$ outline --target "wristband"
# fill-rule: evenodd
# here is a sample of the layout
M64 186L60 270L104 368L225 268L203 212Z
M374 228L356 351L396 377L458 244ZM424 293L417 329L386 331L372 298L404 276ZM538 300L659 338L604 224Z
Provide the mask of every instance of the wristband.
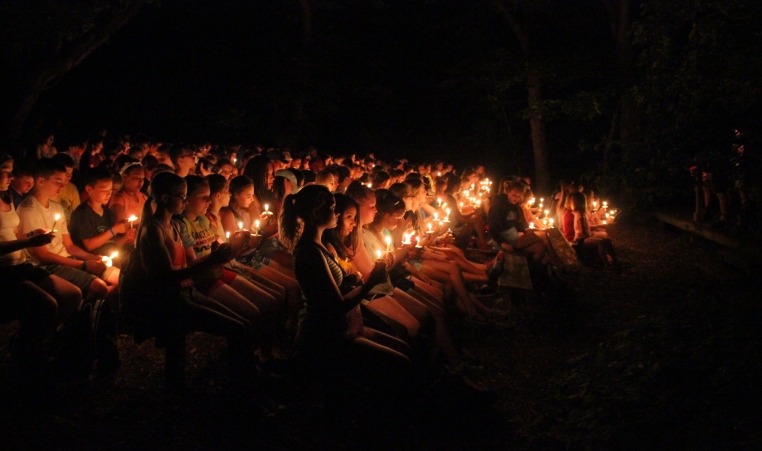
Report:
M80 269L84 271L88 270L87 269L87 261L83 261Z
M111 232L112 238L115 237L115 234L112 228L110 226L109 230L110 234Z

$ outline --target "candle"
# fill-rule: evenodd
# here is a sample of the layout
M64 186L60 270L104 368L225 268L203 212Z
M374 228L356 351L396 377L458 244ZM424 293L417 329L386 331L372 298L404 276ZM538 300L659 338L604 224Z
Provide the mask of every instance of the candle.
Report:
M128 219L130 228L134 227L133 226L133 222L137 220L138 219L135 215L131 215Z
M462 211L463 206L463 202L460 202L459 205L459 206Z
M446 208L445 211L447 216L449 216L451 212L452 211L448 208Z
M377 260L380 261L382 260L382 251L380 250L376 250L376 252Z
M244 222L240 221L238 223L238 230L243 230L243 223Z
M258 234L259 234L260 225L260 221L259 220L255 220L255 233Z
M544 210L544 215L547 217L549 214L549 210L547 209Z
M543 203L542 202L539 204L539 208L542 208L543 207Z
M432 233L432 223L428 222L430 223L427 223L427 229L428 229L427 233Z
M228 230L225 234L226 238L226 241L229 242L230 240L230 233Z
M554 223L554 219L553 218L549 218L548 221L550 226L552 227Z
M403 239L402 244L411 244L411 235L413 234L408 233L404 233L403 235Z
M436 222L438 219L438 212L434 212L433 217L433 218Z
M271 214L271 212L269 210L269 206L268 204L264 204L264 209L266 214Z
M102 261L107 265L105 266L109 267L113 266L113 261L112 261L118 254L118 252L114 252L109 256L102 256Z
M385 240L387 248L387 252L389 252L391 249L391 239L388 235L387 237L386 235Z
M608 223L606 222L608 221L604 220L601 222L605 225Z
M548 222L548 220L547 219L543 219L543 225L546 226L547 226Z
M57 222L60 218L60 214L55 214L54 217L54 222L53 226L54 232L56 227Z
M544 202L544 198L540 198L540 201L541 203Z
M535 229L535 224L533 223L529 223L529 228L531 229Z

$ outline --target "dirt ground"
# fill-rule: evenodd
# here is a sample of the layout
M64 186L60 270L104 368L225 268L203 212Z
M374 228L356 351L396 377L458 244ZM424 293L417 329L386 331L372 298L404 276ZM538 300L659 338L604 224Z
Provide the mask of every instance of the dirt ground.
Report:
M758 275L746 275L721 264L714 245L654 224L618 224L609 230L625 267L621 273L587 268L565 276L570 292L561 298L531 299L515 294L509 327L493 328L453 327L457 344L476 354L486 370L474 380L492 389L492 404L464 402L441 383L419 398L409 401L418 407L401 422L349 421L341 428L327 426L321 392L313 385L289 376L268 382L270 396L288 407L275 420L257 422L224 391L225 368L224 341L202 334L191 335L188 345L188 392L181 396L163 389L163 354L149 341L136 346L129 335L120 336L121 370L113 377L61 382L32 392L12 365L6 346L17 325L0 325L0 442L3 450L262 449L288 450L325 449L416 449L463 450L480 449L547 450L762 449L762 313Z

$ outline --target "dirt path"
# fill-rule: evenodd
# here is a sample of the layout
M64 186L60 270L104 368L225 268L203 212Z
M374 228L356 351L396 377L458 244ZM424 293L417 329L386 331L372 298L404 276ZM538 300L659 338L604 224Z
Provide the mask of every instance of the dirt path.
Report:
M383 449L708 449L762 449L762 347L762 317L759 281L722 266L710 245L689 242L688 237L650 225L616 225L610 232L626 268L622 273L585 269L567 278L574 294L564 299L518 302L512 327L504 329L461 329L455 332L460 344L481 356L486 368L479 381L496 388L495 415L472 412L427 413L399 430L329 432L320 425L320 397L311 386L292 380L277 380L271 386L274 396L291 407L281 420L264 426L253 423L245 412L232 412L219 382L224 379L224 342L198 333L190 338L188 369L191 393L181 398L163 391L162 355L149 343L135 346L127 335L120 338L123 367L113 380L96 379L61 384L55 396L23 393L5 349L0 354L0 441L4 450L19 449L356 449L354 435L363 435L363 447ZM0 325L0 347L4 348L16 326Z

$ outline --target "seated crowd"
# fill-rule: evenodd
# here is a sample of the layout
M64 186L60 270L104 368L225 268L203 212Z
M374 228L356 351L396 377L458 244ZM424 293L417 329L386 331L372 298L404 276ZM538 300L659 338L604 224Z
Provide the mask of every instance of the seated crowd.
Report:
M50 138L35 160L14 161L8 154L0 154L0 276L3 280L0 320L20 320L12 351L23 364L40 358L42 344L57 330L65 329L80 305L101 298L125 321L138 320L163 333L197 330L225 337L230 347L230 386L242 390L255 390L257 369L271 370L286 355L298 368L315 372L338 397L347 373L375 379L387 392L404 386L412 370L424 365L421 355L440 354L447 370L466 381L480 370L453 341L450 328L462 323L478 327L504 324L508 315L495 289L507 254L526 258L537 291L543 291L543 278L571 263L560 256L553 221L561 227L562 245L571 246L582 261L618 266L614 249L601 224L604 211L580 184L564 182L548 210L537 209L528 179L505 177L493 192L482 165L457 176L452 166L443 163L411 165L405 160L386 162L374 158L334 157L310 151L292 158L289 151L129 142L125 139L105 147L101 138L57 152Z

